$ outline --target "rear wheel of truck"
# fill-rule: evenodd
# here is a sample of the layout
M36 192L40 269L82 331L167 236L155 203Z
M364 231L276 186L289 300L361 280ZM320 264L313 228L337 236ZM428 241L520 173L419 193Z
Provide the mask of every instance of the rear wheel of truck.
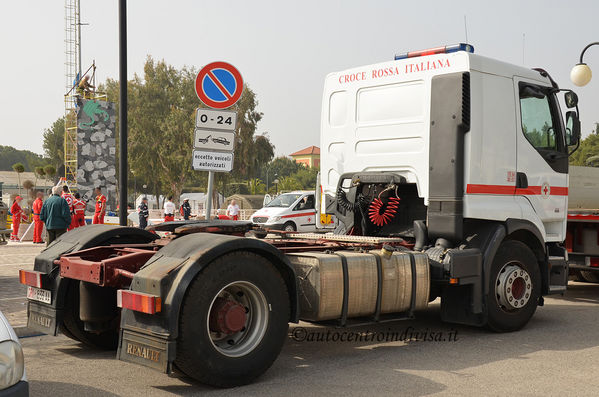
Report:
M79 295L79 281L71 280L68 287L66 295L66 305L63 316L63 321L59 324L59 328L62 333L69 338L79 341L90 347L105 350L116 350L118 345L119 333L119 316L115 317L111 323L112 327L110 330L96 333L85 331L83 322L79 317L80 302Z
M588 271L580 270L580 275L584 281L592 283L599 283L599 272L593 271Z
M491 265L489 292L487 298L488 327L497 332L508 332L517 330L525 326L535 312L540 295L541 280L539 267L535 255L526 245L518 241L510 240L502 242Z
M287 336L290 306L288 293L284 280L272 263L260 256L249 252L234 252L217 259L200 272L188 288L181 310L175 366L187 375L203 383L219 387L231 387L247 384L265 372L278 356Z

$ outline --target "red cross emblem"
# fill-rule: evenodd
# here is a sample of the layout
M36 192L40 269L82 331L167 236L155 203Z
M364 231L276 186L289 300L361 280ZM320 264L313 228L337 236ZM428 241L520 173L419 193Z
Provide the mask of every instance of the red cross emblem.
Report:
M541 194L543 198L548 198L550 194L551 189L549 184L545 182L541 187Z

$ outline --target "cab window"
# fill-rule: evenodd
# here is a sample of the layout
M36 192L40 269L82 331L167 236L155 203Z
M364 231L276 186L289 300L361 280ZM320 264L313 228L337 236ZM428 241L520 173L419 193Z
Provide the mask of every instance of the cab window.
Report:
M519 95L520 103L522 132L528 141L551 167L554 171L562 173L567 173L568 165L568 161L559 106L554 95L549 87L544 87L528 83L519 82Z
M525 84L520 87L520 96L521 118L522 130L528 141L537 149L559 151L559 146L553 120L550 102L548 96L541 90L537 87Z
M315 207L315 202L314 195L307 195L302 198L296 205L293 211L314 209Z

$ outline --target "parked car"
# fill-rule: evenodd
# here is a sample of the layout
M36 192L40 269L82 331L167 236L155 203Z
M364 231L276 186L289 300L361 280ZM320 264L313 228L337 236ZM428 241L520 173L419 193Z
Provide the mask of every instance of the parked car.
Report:
M316 217L315 204L315 197L313 191L296 191L288 193L282 194L278 196L271 201L264 207L252 215L251 219L254 224L266 229L282 230L289 231L312 232L316 230L315 221Z
M16 397L29 396L29 387L25 373L23 351L18 339L13 329L4 315L0 311L0 397Z

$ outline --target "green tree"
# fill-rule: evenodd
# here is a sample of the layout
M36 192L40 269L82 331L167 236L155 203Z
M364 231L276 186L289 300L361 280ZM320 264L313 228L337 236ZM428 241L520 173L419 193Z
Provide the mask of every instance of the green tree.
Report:
M44 167L40 166L36 166L34 170L35 180L35 186L37 189L37 182L39 178L44 178L45 174Z
M56 174L56 167L52 166L54 165L49 164L49 165L44 166L44 172L47 180L53 183L53 179Z
M571 165L584 166L597 166L599 162L593 160L593 158L599 155L599 135L591 134L581 141L580 146L576 152L571 155L569 160Z
M255 195L260 194L264 194L266 191L266 186L264 182L258 178L254 178L248 181L248 187L250 194Z
M44 130L43 135L43 147L45 156L49 159L50 163L56 168L59 168L64 162L64 143L65 121L64 116L54 121L50 127Z
M33 198L34 194L34 190L33 189L35 186L34 182L33 182L30 180L27 180L23 181L23 187L27 193L29 200L27 200L28 204L31 204L32 200L30 199Z
M316 190L316 183L317 175L320 169L316 167L308 168L302 166L300 170L291 175L291 179L292 178L298 181L304 190Z
M13 147L0 145L0 170L5 171L10 171L12 168L12 164L21 163L25 166L25 171L32 171L35 166L41 164L43 160L42 156L27 150L20 150Z
M197 71L192 68L175 69L162 60L157 62L149 56L144 66L143 76L135 75L132 81L128 81L129 105L129 144L128 149L130 170L135 174L138 185L147 184L149 189L157 196L162 192L173 194L177 199L184 186L206 185L207 173L191 170L190 161L193 145L193 137L195 108L204 106L198 101L194 88L194 83ZM215 178L216 186L220 186L223 193L225 186L233 181L257 176L274 155L274 148L266 135L254 136L257 125L263 115L255 110L257 103L256 96L250 88L246 86L239 102L230 109L238 113L235 129L236 136L234 169L232 173L218 173ZM119 86L117 81L109 79L99 89L107 92L108 98L113 101L117 99Z
M268 181L268 189L272 186L275 176L280 179L283 177L289 176L299 171L303 166L297 163L293 160L287 157L280 156L274 159L266 166L262 168L262 172L259 177L263 180Z
M25 170L25 169L24 165L21 163L16 163L12 165L12 169L17 173L18 181L19 196L20 194L21 196L21 184L20 180L21 172L22 174Z
M278 186L277 188L279 192L285 192L297 190L301 190L302 186L300 182L296 179L290 176L285 176L287 177L278 178L279 180Z

